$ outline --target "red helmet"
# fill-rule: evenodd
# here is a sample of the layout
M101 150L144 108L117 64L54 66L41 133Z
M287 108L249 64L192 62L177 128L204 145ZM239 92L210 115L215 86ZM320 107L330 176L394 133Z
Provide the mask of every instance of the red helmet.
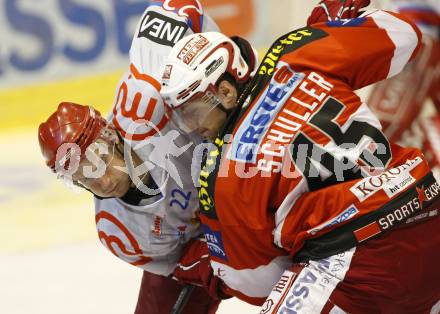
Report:
M68 102L64 102L59 104L57 111L50 116L46 122L40 124L38 132L40 148L48 166L54 171L56 162L57 152L60 146L66 143L73 143L77 144L83 153L89 145L93 143L99 136L102 128L107 125L106 120L102 118L99 112L90 107Z

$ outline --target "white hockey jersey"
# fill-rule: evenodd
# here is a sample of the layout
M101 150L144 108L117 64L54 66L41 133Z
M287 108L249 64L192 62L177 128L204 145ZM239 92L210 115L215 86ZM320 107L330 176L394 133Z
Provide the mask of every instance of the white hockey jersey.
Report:
M201 160L192 160L195 143L180 134L167 118L164 104L160 96L160 79L163 72L164 61L172 46L180 39L195 32L218 31L216 24L204 13L198 0L177 1L167 0L150 2L136 29L130 51L130 68L119 83L113 109L108 120L116 127L127 145L145 162L146 167L158 187L152 197L142 199L138 205L131 205L121 199L95 199L96 221L97 229L100 240L112 253L127 262L155 274L168 275L173 271L180 256L183 244L200 233L194 213L198 210L198 196L193 182L198 176L197 169Z

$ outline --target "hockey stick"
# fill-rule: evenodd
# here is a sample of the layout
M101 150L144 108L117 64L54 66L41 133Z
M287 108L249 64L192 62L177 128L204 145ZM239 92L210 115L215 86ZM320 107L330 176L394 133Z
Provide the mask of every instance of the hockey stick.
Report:
M181 291L178 298L177 298L176 302L171 310L171 314L181 314L193 291L195 287L196 286L190 285L185 285Z

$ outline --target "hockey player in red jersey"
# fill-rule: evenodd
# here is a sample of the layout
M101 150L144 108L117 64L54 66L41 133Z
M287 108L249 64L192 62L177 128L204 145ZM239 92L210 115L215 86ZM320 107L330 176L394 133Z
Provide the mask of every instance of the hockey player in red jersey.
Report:
M440 135L440 2L429 0L393 0L390 4L390 9L407 17L417 24L423 34L423 47L416 60L407 66L403 72L392 79L376 84L371 91L368 103L372 109L377 115L383 126L385 135L394 141L422 148L426 155L430 164L436 172L440 171L440 151L438 145ZM426 112L426 104L431 99L435 109L428 114Z
M440 237L437 231L439 220L440 190L422 153L418 149L400 147L389 142L381 131L381 125L369 108L353 91L397 74L416 56L421 44L421 35L416 26L398 14L375 10L353 19L342 20L334 19L331 12L353 14L369 1L327 1L316 10L323 10L326 21L312 21L311 26L296 30L280 37L270 48L252 79L253 63L229 38L218 33L193 35L179 42L171 51L162 80L161 94L172 109L172 119L188 132L195 131L213 140L215 144L208 153L200 176L199 187L202 226L210 252L213 273L222 280L218 289L224 294L236 296L248 302L263 306L261 313L437 313L440 306L440 274L438 270ZM180 277L191 281L191 277L180 271ZM339 2L340 10L328 9ZM314 11L312 16L322 16L321 12ZM354 10L343 11L345 5Z

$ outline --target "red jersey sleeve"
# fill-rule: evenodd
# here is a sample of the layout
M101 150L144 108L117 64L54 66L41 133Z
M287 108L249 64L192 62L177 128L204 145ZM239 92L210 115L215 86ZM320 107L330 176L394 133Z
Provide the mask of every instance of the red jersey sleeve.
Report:
M292 255L296 254L302 247L306 240L314 237L318 237L336 228L353 221L358 218L380 209L392 200L400 198L409 190L419 184L430 172L429 166L421 151L413 148L404 148L393 144L393 153L395 157L387 170L376 175L340 183L312 192L304 193L295 203L292 209L282 223L282 227L275 231L282 247L290 251ZM399 175L389 175L399 171Z
M174 11L180 16L186 17L188 26L191 28L194 33L198 33L202 32L204 14L203 9L201 3L197 0L161 0L163 8L168 11Z
M313 24L313 28L322 30L329 35L282 57L285 61L294 66L296 71L305 71L310 70L322 72L332 77L344 80L352 89L358 89L393 76L401 72L404 66L415 57L421 45L421 33L415 25L401 15L384 11L376 10L355 19Z

